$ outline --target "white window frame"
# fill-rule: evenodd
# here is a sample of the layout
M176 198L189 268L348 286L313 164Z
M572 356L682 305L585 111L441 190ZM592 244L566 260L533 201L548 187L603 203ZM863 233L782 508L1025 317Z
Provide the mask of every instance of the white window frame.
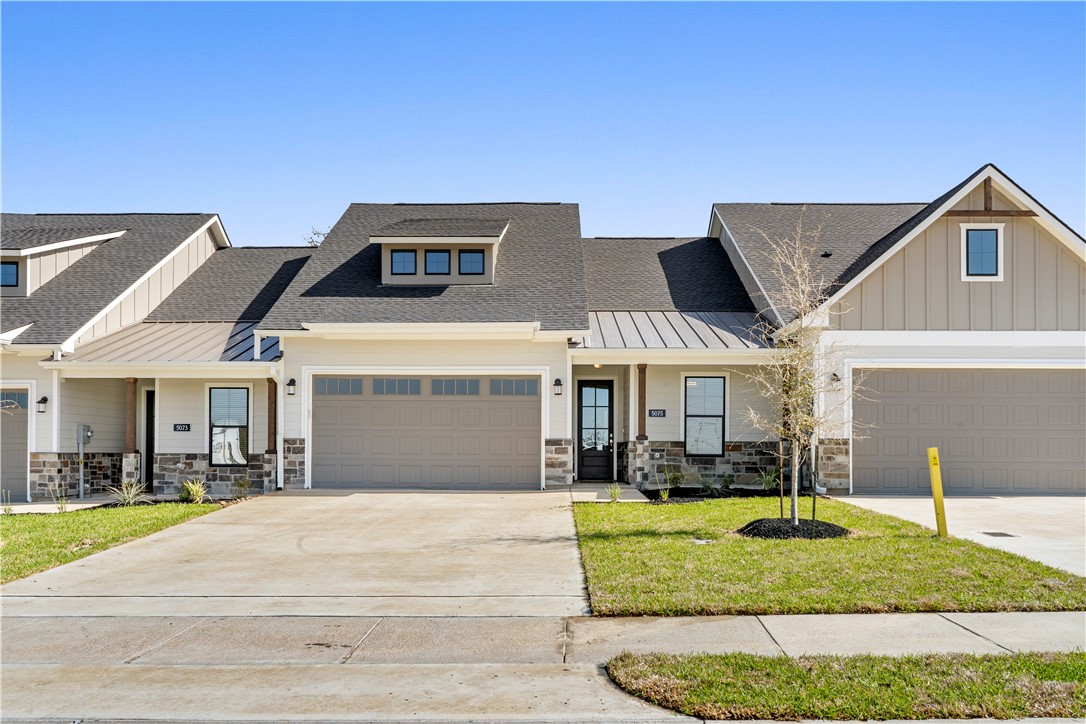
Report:
M961 282L1003 282L1005 269L1004 240L1004 223L960 223ZM968 231L973 230L993 230L997 232L997 275L968 275L967 245Z
M679 426L680 438L683 442L684 452L687 457L725 457L727 453L728 433L731 427L731 407L730 403L731 387L731 379L727 370L699 372L680 372L679 407ZM724 381L724 405L723 409L722 450L720 454L693 454L686 451L686 410L685 406L686 390L686 380L690 377L698 378L703 377L722 377Z

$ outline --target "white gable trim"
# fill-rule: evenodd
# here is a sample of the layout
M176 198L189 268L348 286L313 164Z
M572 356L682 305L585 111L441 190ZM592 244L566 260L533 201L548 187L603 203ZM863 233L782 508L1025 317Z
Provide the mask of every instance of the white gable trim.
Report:
M124 234L125 230L78 238L44 245L26 249L5 249L0 252L0 256L9 257L25 257L59 250L64 248L96 242L104 241L116 238Z
M162 268L205 230L212 229L212 235L217 247L221 248L231 246L217 214L216 214L177 246L167 255L145 273L141 277L122 293L115 298L61 344L61 351L66 352L73 352L78 339L111 311L118 306L142 284L148 280L156 272Z
M1081 260L1086 261L1086 244L1068 227L1053 216L993 166L989 164L968 184L962 188L908 234L900 240L823 303L822 307L827 308L839 301L911 241L922 233L969 194L987 178L991 178L994 183L999 185L999 190L1004 193L1020 206L1033 211L1037 214L1035 218ZM998 212L993 212L993 216L999 216Z
M715 206L713 208L713 214L720 223L722 228L722 232L731 240L731 246L735 249L743 263L753 279L754 279L760 293L779 324L783 324L783 318L774 305L771 299L766 293L760 279L754 272L727 225L719 213Z

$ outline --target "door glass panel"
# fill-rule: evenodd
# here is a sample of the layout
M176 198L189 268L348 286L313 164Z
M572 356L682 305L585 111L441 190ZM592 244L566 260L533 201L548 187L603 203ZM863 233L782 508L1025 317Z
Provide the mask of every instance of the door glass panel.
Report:
M587 387L583 387L581 391L582 393L582 405L587 407L595 405L595 399L596 392L595 388Z
M605 387L597 387L586 385L580 388L580 410L581 442L583 450L591 450L604 451L610 443L610 436L611 412L609 402L610 390Z

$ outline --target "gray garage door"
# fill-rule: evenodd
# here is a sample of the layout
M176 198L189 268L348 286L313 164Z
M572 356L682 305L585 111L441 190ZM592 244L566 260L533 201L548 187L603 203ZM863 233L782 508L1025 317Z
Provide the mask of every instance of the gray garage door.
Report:
M858 429L853 452L854 493L927 494L931 491L925 449L939 447L944 490L949 494L1081 494L1086 491L1086 372L1073 370L882 370L869 372L854 404L854 419L868 429Z
M0 414L0 486L5 500L18 501L26 501L27 469L28 419L29 394L25 391L17 390L1 390L0 400L18 407L9 407Z
M315 377L313 393L313 481L315 486L387 485L449 487L534 487L540 484L542 447L540 420L541 394L539 378L472 376L448 377L334 377Z

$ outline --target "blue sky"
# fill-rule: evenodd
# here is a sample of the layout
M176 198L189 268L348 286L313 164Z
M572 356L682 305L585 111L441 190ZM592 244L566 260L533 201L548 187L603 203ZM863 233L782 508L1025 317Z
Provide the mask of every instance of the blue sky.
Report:
M928 201L991 160L1080 232L1086 225L1086 3L764 4L83 4L5 3L2 8L2 199L5 212L211 211L220 213L235 244L298 244L311 227L329 228L349 202L549 200L580 202L585 236L683 236L704 234L712 201Z

